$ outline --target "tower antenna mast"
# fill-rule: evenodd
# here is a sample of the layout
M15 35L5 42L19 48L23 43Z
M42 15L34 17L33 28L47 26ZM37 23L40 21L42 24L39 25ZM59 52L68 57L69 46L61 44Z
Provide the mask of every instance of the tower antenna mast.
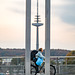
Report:
M31 25L36 26L37 30L36 43L36 50L40 49L39 48L39 26L42 26L43 24L44 23L39 23L40 22L39 18L40 20L39 16L40 17L38 14L38 0L37 1L37 15L35 16L36 18L35 17L36 21L34 21L38 23L31 23L33 24Z

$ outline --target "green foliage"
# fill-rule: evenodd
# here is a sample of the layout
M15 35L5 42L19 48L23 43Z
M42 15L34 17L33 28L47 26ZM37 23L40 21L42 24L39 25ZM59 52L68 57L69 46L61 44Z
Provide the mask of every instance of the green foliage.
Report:
M66 60L67 60L67 64L75 64L75 58L74 57L72 58L67 57ZM75 56L75 50L74 50L70 52L65 56Z
M52 64L56 64L54 60L50 60L51 65Z
M10 48L4 49L0 48L0 56L24 56L25 54L25 49L15 49L17 48L11 49ZM66 56L67 53L71 51L67 50L61 49L50 49L50 55L53 56ZM45 55L45 49L43 52L43 55Z
M13 58L11 62L11 65L24 65L24 58Z

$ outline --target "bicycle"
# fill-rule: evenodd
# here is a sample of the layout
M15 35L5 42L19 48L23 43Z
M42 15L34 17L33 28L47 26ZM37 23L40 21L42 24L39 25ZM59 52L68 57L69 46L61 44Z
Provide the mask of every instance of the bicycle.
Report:
M36 71L36 67L33 61L31 61L31 75L37 75ZM56 71L55 66L51 65L50 66L50 75L55 75L56 73ZM42 66L39 67L39 73L41 73L45 74L45 62L43 62Z

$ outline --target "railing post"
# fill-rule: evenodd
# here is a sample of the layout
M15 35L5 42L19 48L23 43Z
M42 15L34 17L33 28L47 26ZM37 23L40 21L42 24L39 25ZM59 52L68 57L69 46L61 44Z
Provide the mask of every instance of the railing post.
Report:
M31 42L30 38L31 40L31 0L26 0L26 43L24 44L26 44L25 57L25 75L30 75L30 52Z
M56 66L57 72L57 74L59 74L59 63L58 59L59 61L58 56L56 60L57 60Z

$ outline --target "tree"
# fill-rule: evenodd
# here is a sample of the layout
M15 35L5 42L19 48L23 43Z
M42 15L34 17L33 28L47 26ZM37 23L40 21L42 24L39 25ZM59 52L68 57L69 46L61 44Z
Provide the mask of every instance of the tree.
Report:
M67 60L67 64L75 64L75 58L74 57L72 58L67 57L66 60ZM75 50L74 50L70 52L65 56L75 56Z
M11 62L11 65L24 65L24 58L13 58Z

